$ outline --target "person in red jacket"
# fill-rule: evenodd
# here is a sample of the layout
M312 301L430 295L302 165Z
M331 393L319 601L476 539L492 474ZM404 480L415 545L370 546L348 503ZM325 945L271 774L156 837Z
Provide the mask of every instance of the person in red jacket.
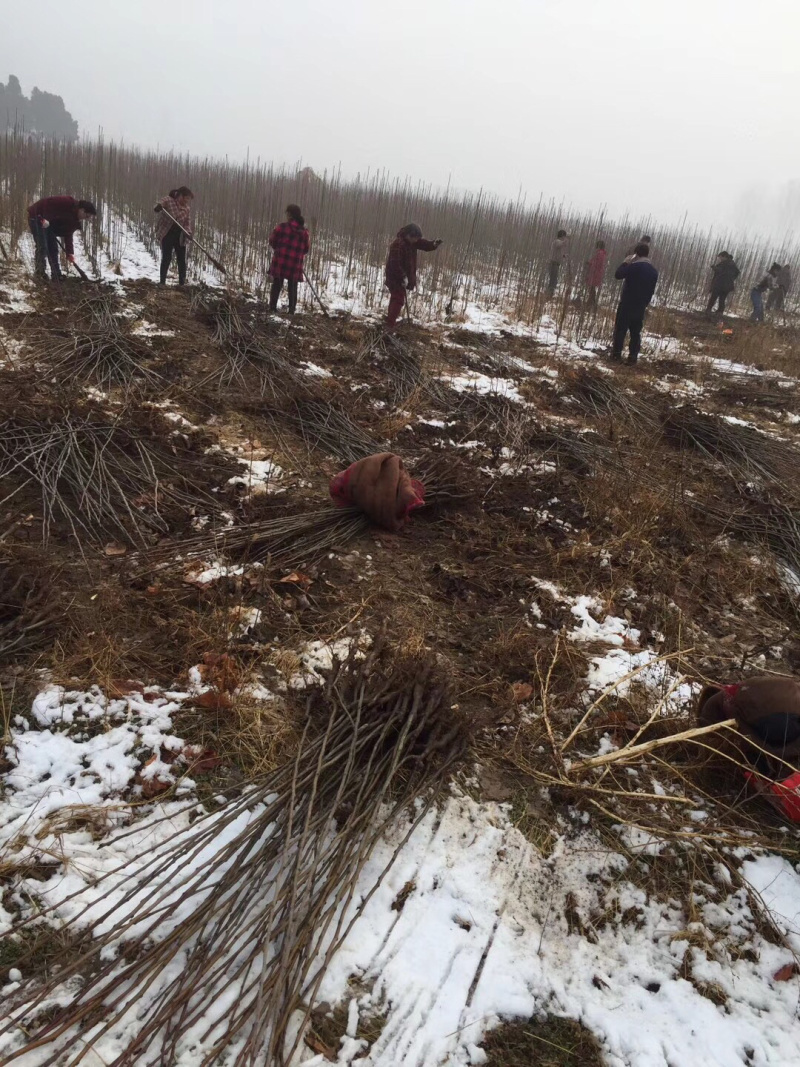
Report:
M598 305L598 290L602 286L607 263L607 255L604 241L600 240L596 243L595 251L587 263L586 279L587 291L586 307L596 309Z
M412 291L416 287L417 251L435 251L443 242L439 239L432 241L424 239L420 227L413 223L405 226L399 231L390 246L385 271L385 283L390 292L390 297L386 323L390 329L394 328L405 303L407 291Z
M270 291L269 308L270 312L276 312L284 278L287 282L290 315L295 314L298 291L298 283L304 278L304 260L310 249L310 237L300 207L295 204L289 204L286 209L286 220L275 227L269 238L269 245L274 249L268 273L272 279Z
M88 217L96 217L96 207L89 200L77 200L70 196L54 196L41 199L28 207L28 223L35 242L35 273L37 277L47 278L46 264L49 260L52 280L59 280L61 276L58 254L58 238L62 239L68 261L74 263L74 252L73 233L81 228L82 222Z

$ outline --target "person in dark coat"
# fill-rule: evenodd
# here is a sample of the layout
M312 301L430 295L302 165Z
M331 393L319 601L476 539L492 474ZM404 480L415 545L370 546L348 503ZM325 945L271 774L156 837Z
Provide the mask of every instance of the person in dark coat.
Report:
M615 272L615 279L624 281L615 320L612 347L612 360L621 361L626 335L630 333L629 354L628 364L636 365L641 346L641 336L646 309L652 299L658 279L658 272L649 258L649 246L643 243L636 245L634 253L628 256Z
M41 199L28 207L28 224L35 241L35 275L40 278L47 278L46 263L49 262L52 280L57 282L61 277L58 253L58 239L62 239L68 262L75 263L73 233L80 230L82 222L88 217L96 217L96 209L93 203L87 200L77 200L70 196L54 196Z
M401 313L407 297L407 292L416 288L417 274L417 251L435 251L442 243L441 238L433 241L423 238L422 231L418 225L412 223L401 228L390 246L385 269L385 283L390 293L386 323L389 330L394 328Z
M776 284L774 288L770 290L767 302L767 310L783 311L785 304L785 300L791 288L792 279L790 263L781 266L776 276Z
M156 235L161 245L160 284L165 286L172 259L174 253L178 264L179 286L186 283L187 270L186 243L190 240L193 232L191 218L191 203L195 194L186 186L180 186L158 201L153 210L157 214L156 227Z
M304 278L304 260L310 249L310 237L300 207L295 204L289 204L286 209L286 221L277 225L269 237L269 244L273 251L269 269L269 274L272 279L269 302L269 312L276 312L279 298L283 287L283 280L287 281L289 313L295 314L298 292L298 284Z
M708 726L730 719L736 720L738 736L720 735L716 747L737 762L744 762L751 770L745 772L747 779L758 788L763 789L784 813L796 821L800 821L800 710L800 680L786 676L754 677L738 684L705 687L698 698L697 717L699 725Z
M711 314L714 309L714 304L718 303L718 314L724 314L726 301L729 295L733 292L736 280L740 273L739 269L730 253L726 251L721 251L711 267L712 274L709 292L710 294L706 313Z
M780 264L774 262L751 290L751 299L753 310L749 321L756 323L764 321L764 294L773 290L777 284L777 278L781 268Z
M330 495L337 506L355 506L365 513L375 524L392 532L400 532L411 512L424 505L425 489L421 482L411 478L398 455L389 452L372 455L352 464L347 469L334 477L330 484Z

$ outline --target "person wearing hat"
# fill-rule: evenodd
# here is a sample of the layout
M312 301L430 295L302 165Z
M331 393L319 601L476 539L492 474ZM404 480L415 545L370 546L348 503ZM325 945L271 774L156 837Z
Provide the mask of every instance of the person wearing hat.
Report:
M439 239L432 241L424 239L420 227L412 223L401 228L390 246L385 269L385 283L390 292L390 297L386 323L389 329L394 328L401 313L407 297L407 292L416 288L417 258L417 251L435 251L443 242Z
M68 262L75 263L73 233L81 228L82 222L88 217L95 217L97 213L94 204L87 200L77 200L70 196L53 196L41 199L28 207L28 224L35 241L35 275L40 278L47 278L46 263L49 261L52 281L60 280L61 276L58 253L58 238L62 239Z

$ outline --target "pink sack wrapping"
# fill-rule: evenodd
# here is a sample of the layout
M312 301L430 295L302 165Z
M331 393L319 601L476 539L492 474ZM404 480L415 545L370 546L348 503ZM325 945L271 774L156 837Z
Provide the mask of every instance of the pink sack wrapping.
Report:
M380 453L358 461L333 478L330 484L330 496L338 506L356 506L378 525L393 532L397 532L402 528L411 512L425 504L425 487L420 481L412 479L404 468L400 457L392 453Z

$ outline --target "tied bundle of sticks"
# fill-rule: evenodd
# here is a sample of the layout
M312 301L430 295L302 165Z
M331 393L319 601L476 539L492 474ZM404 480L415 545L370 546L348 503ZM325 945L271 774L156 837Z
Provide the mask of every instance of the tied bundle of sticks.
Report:
M169 526L160 509L167 504L190 510L200 506L218 512L220 504L181 476L176 465L177 458L159 446L157 441L117 424L102 423L80 415L68 415L55 422L22 418L0 422L0 483L5 491L0 501L2 507L27 488L37 490L41 500L43 541L47 541L54 523L63 518L74 537L110 534L126 540L145 540L145 531L167 531Z
M668 439L682 448L690 448L721 465L732 478L741 481L753 481L763 484L776 484L789 491L797 493L797 473L800 462L800 454L788 443L749 426L745 426L700 412L690 407L682 407L672 411L665 425L665 433Z
M265 339L257 334L254 328L245 322L239 302L231 294L216 295L202 289L192 301L192 310L211 327L214 341L225 359L222 367L208 375L199 385L213 380L222 391L235 382L246 389L253 379L257 382L260 396L271 395L276 398L282 394L287 383L297 383L300 379L297 369L280 350L275 340L268 347Z
M414 393L418 391L436 405L447 408L452 399L450 392L445 385L424 368L420 354L395 336L385 334L381 332L368 337L357 354L356 362L361 362L364 358L379 356L385 359L385 370L389 381L390 403L393 408L399 407Z
M167 542L139 555L136 560L143 565L167 565L174 561L203 560L232 557L254 561L267 559L270 565L295 568L328 552L338 550L370 527L370 520L357 507L328 507L323 509L249 523L177 541ZM422 459L416 470L426 487L426 507L462 500L467 494L451 483L449 458Z
M649 402L641 396L622 388L615 377L579 367L569 370L565 375L567 388L576 399L584 411L591 415L602 417L619 417L632 424L646 428L654 428L659 422L659 412L654 402Z
M381 451L383 446L377 442L344 411L328 402L308 394L299 396L293 400L289 408L272 408L265 411L274 422L285 420L300 433L309 451L320 450L347 465Z
M296 758L214 812L203 816L158 847L129 873L124 866L99 879L85 908L70 897L62 932L82 933L81 948L59 958L53 978L41 989L22 988L7 999L0 1036L2 1063L21 1062L36 1048L39 1065L78 1065L90 1051L107 1067L177 1063L286 1066L298 1049L326 968L386 875L398 853L447 782L469 743L463 724L453 717L447 692L436 683L429 667L415 671L415 681L403 684L374 651L362 664L350 663L336 670L324 694L312 700ZM357 883L377 843L393 830L394 853L353 898Z
M125 333L114 313L114 297L102 294L82 302L75 311L89 312L90 324L88 330L75 330L59 342L54 342L51 334L41 341L39 347L42 360L51 372L63 380L72 375L91 381L107 391L115 386L129 387L137 383L153 388L162 384L162 377L150 365L154 355L146 343Z

